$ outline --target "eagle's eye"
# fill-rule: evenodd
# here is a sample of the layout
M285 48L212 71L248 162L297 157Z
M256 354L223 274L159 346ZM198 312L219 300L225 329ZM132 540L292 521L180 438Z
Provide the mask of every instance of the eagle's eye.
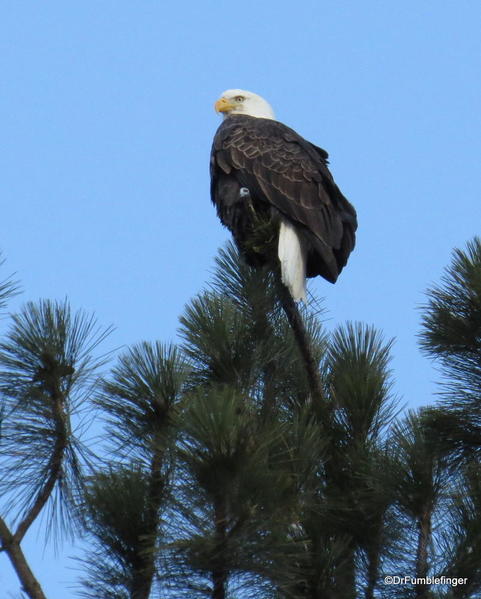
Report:
M237 102L243 102L245 99L245 97L238 95L240 96L237 96L233 99Z

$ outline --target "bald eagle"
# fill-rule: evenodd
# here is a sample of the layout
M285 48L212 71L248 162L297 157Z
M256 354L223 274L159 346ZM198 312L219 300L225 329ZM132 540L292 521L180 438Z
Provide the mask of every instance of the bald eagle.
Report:
M328 168L328 153L302 138L298 133L276 120L271 106L261 97L251 92L235 89L225 91L215 105L215 109L225 117L214 138L211 155L211 196L221 222L230 229L238 247L248 264L255 266L266 262L267 258L260 244L250 243L261 218L274 224L278 258L280 263L282 280L296 301L306 300L305 278L320 275L332 283L336 281L354 247L357 222L355 210L337 187Z

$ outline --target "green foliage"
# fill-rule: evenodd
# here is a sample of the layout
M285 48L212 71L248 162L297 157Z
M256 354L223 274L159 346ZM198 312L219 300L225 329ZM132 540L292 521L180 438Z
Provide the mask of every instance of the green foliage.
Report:
M445 271L440 284L429 289L427 293L429 302L423 307L423 329L420 336L421 346L426 353L440 363L442 371L448 379L447 392L455 395L456 401L464 404L469 401L476 402L481 388L481 240L476 237L467 244L466 251L454 250L451 264Z
M459 585L446 593L447 597L479 597L481 583L480 512L481 490L479 478L479 460L481 450L481 240L475 237L464 250L455 249L451 263L445 271L440 284L428 289L428 302L423 309L423 329L420 336L422 349L439 365L442 374L440 398L437 406L423 411L422 422L428 443L448 466L447 471L450 476L441 473L440 489L449 494L445 517L441 519L442 529L440 540L443 574L468 578L467 585Z
M441 547L442 552L445 557L445 568L446 576L462 578L467 578L467 584L452 589L451 596L460 598L478 596L481 591L481 533L481 473L478 464L472 464L463 471L455 486L448 512L447 531L443 539Z
M464 252L457 250L440 286L430 289L423 315L422 348L438 362L445 376L439 405L399 416L399 400L393 392L390 358L393 343L371 326L349 322L328 335L322 327L320 306L300 309L323 391L318 398L306 372L306 362L282 308L277 279L269 269L247 267L232 244L219 253L211 287L189 302L180 320L181 346L142 342L123 352L109 374L92 386L92 377L101 360L93 359L94 349L106 333L82 313L72 314L68 305L49 302L30 304L13 318L12 327L0 346L0 391L2 395L1 467L5 509L15 492L18 527L22 535L56 493L69 518L82 499L82 515L89 546L83 564L82 596L103 599L150 599L155 596L224 599L375 599L395 597L433 599L475 598L481 593L481 481L479 462L481 443L480 376L481 338L481 242L475 238ZM107 452L91 466L86 485L82 470L85 460L76 430L77 414L87 404L105 427ZM470 583L449 589L423 584L393 588L382 584L385 574L465 576Z
M109 449L116 459L134 460L150 464L153 454L169 452L173 434L177 425L176 419L189 369L186 359L175 346L144 342L134 346L119 357L118 363L112 370L109 378L103 380L100 391L95 398L95 403L101 410L107 422Z
M481 454L481 411L480 407L481 391L481 240L477 237L468 243L465 251L454 249L451 265L445 270L441 284L428 290L428 304L424 307L423 320L423 329L420 337L423 350L439 364L443 377L440 396L440 408L433 411L429 416L429 422L433 433L443 439L446 449L454 461L465 461Z
M322 370L327 406L311 401L304 366L289 326L281 310L272 275L260 269L254 270L241 262L231 246L219 255L214 280L214 292L195 300L182 321L182 334L198 375L196 381L208 387L202 396L196 395L199 420L195 420L191 431L204 431L202 461L196 443L191 442L183 451L183 461L188 455L199 469L188 487L196 491L185 500L188 506L196 505L194 534L182 547L204 546L214 533L216 492L225 500L241 488L249 492L235 506L246 505L246 529L255 531L264 541L256 547L255 559L244 559L244 570L269 578L283 596L294 597L327 593L329 585L338 585L338 593L353 593L355 553L363 554L371 565L371 573L377 581L381 553L387 553L389 545L383 527L389 517L388 510L394 500L389 478L380 467L389 463L379 439L395 415L388 364L390 347L375 330L361 325L349 325L339 329L329 338L322 330L317 313L303 312L316 357ZM255 461L242 468L246 445L235 446L239 451L225 456L219 449L231 446L220 431L229 434L230 441L239 440L256 447L255 439L277 437L263 462L254 452ZM275 499L262 484L254 492L247 483L256 480L256 465L263 480L275 473L279 477ZM251 496L262 498L263 513L277 514L277 520L264 519L264 527L248 507ZM233 552L234 558L223 563L230 579L234 579L243 555ZM365 541L374 527L378 530L374 544ZM275 399L266 415L264 408L272 394ZM240 546L244 550L252 545L244 537ZM206 447L216 439L215 451L207 452ZM219 376L218 364L230 371ZM229 556L227 539L221 555ZM278 504L283 505L283 517L276 513ZM246 416L250 430L244 429ZM210 568L204 563L205 574Z
M322 478L322 492L311 505L305 525L315 551L311 558L311 591L316 597L329 592L329 584L337 587L336 595L347 598L354 596L356 584L366 592L374 590L380 575L381 563L392 549L385 531L388 524L392 526L392 538L396 538L390 510L394 500L392 482L389 472L390 459L383 447L383 434L394 417L395 399L391 394L391 377L389 368L391 342L385 343L377 331L362 324L348 324L334 331L328 343L323 368L326 392L325 397L331 412L325 410L320 413L324 420L321 429L328 439L327 459Z
M121 467L96 474L87 485L86 498L86 513L87 527L93 546L84 564L87 574L82 580L83 586L82 596L94 599L128 599L136 585L136 579L148 569L150 564L150 554L154 552L157 541L156 531L152 531L150 515L149 492L150 481L148 475L139 467Z
M384 343L381 334L373 328L360 324L349 323L334 332L330 341L327 358L329 374L328 375L331 399L336 408L336 416L343 426L352 442L375 441L392 421L395 413L396 401L391 396L391 376L389 365L392 342Z
M87 455L77 434L81 433L83 424L80 418L80 411L91 388L95 371L103 361L93 356L93 352L110 330L98 327L94 318L81 312L72 313L67 302L40 301L39 303L28 303L21 312L12 316L12 324L0 346L0 390L2 397L2 453L0 459L1 478L0 483L4 500L2 510L18 521L23 535L37 512L48 501L51 511L48 523L53 524L56 517L61 525L72 524L71 511L81 490L81 465ZM16 501L10 501L13 493Z
M10 276L0 282L0 310L6 307L9 299L13 297L19 293L19 286L17 282ZM0 266L4 265L4 260L1 259L1 252L0 254Z
M148 599L155 584L156 565L160 555L159 539L162 533L162 519L169 505L178 421L189 367L184 356L173 346L143 342L133 347L118 358L118 364L112 368L110 376L103 380L95 401L106 421L111 462L107 469L102 464L92 479L85 500L88 528L94 546L85 559L89 575L84 581L85 597L132 597L136 599ZM100 560L103 549L108 560Z
M230 244L219 255L213 283L213 291L201 294L189 304L180 320L181 324L180 335L184 340L183 349L191 360L193 367L192 384L197 385L228 385L241 389L257 400L257 406L265 415L273 410L284 411L285 418L290 418L289 404L303 404L308 399L309 391L305 369L292 333L279 303L272 274L264 269L253 269L243 262L234 246ZM305 311L305 319L315 355L319 361L325 350L326 336L315 314Z
M13 322L4 342L0 343L0 365L3 370L0 380L1 391L9 397L14 398L21 402L34 401L39 397L42 391L51 391L59 383L58 391L65 395L69 394L76 383L87 381L93 372L103 361L92 357L92 352L105 338L111 329L103 329L98 326L93 316L89 316L80 311L73 314L67 301L61 303L42 300L36 304L29 301L21 312L12 316Z
M257 373L257 364L256 357L258 353L251 334L249 318L238 310L233 302L226 298L209 293L205 293L193 300L180 320L182 327L179 334L185 339L184 350L194 364L196 374L195 383L205 383L230 384L240 386L250 387Z
M440 497L447 485L448 475L440 446L426 428L422 418L417 413L409 412L404 421L395 425L392 435L392 442L397 460L398 476L398 489L399 501L403 510L415 520L420 520L427 511L432 512L438 503Z
M273 284L272 270L266 267L254 269L247 265L245 261L241 258L233 242L228 242L225 248L221 248L215 260L216 268L213 274L212 288L218 295L227 297L245 311L249 312L253 321L256 317L264 319L276 308L278 301Z
M248 398L228 387L211 387L191 395L184 416L183 432L179 448L181 475L179 482L179 502L185 538L175 544L186 566L207 578L216 568L217 561L221 560L223 569L231 573L260 569L261 555L268 550L273 519L285 520L285 504L281 498L289 494L292 483L290 478L279 466L279 462L287 459L283 441L283 430L281 426L268 425L257 417ZM252 561L257 554L256 564Z

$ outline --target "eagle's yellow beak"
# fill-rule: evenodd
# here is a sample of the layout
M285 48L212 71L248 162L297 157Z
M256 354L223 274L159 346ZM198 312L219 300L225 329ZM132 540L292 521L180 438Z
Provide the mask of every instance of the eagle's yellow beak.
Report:
M216 111L217 112L221 113L228 112L234 108L235 106L234 104L228 101L225 97L222 97L218 100L217 100L214 106Z

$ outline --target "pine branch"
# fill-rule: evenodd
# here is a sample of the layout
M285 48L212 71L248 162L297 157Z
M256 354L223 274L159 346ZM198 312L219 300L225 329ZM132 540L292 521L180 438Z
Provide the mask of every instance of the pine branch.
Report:
M29 566L21 548L20 543L10 531L4 520L0 516L0 531L1 549L6 552L21 583L23 591L32 599L47 599L40 585Z
M211 573L213 586L211 595L212 599L225 599L228 576L228 570L225 563L225 555L227 534L226 533L226 521L227 519L225 501L225 497L219 494L214 503L215 553L213 563L213 568Z
M6 306L9 299L19 294L20 292L19 282L15 281L11 276L1 281L0 282L0 310ZM4 261L0 251L0 266L4 265Z
M162 521L161 514L166 507L170 485L177 412L189 368L186 361L175 346L144 342L131 348L119 358L118 365L112 369L110 378L104 380L96 402L106 416L110 450L117 466L111 466L108 472L98 472L88 484L86 498L87 527L97 549L90 552L86 561L89 576L82 581L89 597L109 597L116 593L135 599L149 599L155 581ZM107 554L109 559L99 562L99 556Z
M418 522L418 535L416 557L416 579L423 579L427 576L428 570L428 548L431 541L431 512L427 509L421 516L420 520ZM421 599L427 596L429 586L425 583L417 583L415 589L415 597Z
M287 287L283 284L279 270L276 268L275 275L276 284L280 301L293 332L300 352L305 365L310 388L313 399L323 400L323 394L318 365L313 355L312 344L308 334L303 320L296 303L292 297Z
M51 456L46 470L49 473L46 481L37 494L37 496L30 509L18 526L14 536L16 543L21 542L28 529L40 513L50 497L56 484L59 480L62 472L63 459L69 442L67 418L63 407L64 403L64 398L60 391L58 384L54 384L51 395L53 407L52 410L52 416L54 421L55 435L55 440Z
M156 570L156 553L154 549L155 541L159 531L160 524L159 511L165 498L165 477L163 473L164 463L164 452L159 450L157 445L152 458L150 473L150 479L148 483L149 491L149 500L146 509L146 517L148 534L139 540L139 548L138 552L139 566L133 574L132 590L131 595L132 599L149 599L152 586Z
M26 593L33 599L44 599L44 593L28 566L20 546L27 532L49 503L52 508L49 521L58 514L60 523L71 526L79 521L74 517L64 518L63 507L73 510L82 484L79 458L76 454L80 447L72 432L70 419L82 397L79 393L81 384L89 382L93 369L102 361L92 359L90 353L109 331L96 330L95 320L79 312L73 315L67 302L62 304L45 300L37 304L28 303L20 313L12 316L12 325L5 339L0 344L0 388L5 416L2 422L2 447L1 464L5 471L2 476L3 506L9 512L16 511L13 517L17 528L9 529L4 520L0 520L0 533L3 549L7 552ZM53 498L57 490L60 500L57 505ZM15 502L8 501L15 492Z

